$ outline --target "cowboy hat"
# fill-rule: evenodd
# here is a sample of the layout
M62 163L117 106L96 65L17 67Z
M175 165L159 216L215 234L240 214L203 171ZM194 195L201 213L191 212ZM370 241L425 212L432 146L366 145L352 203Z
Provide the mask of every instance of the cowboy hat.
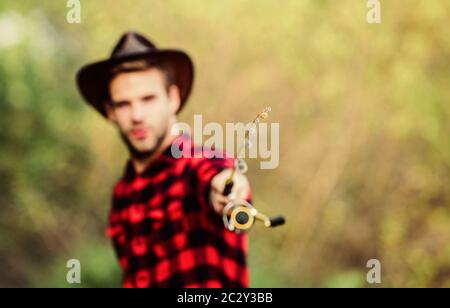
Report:
M148 39L142 35L134 32L126 32L120 39L112 51L110 58L84 66L77 73L76 80L79 90L84 99L102 114L106 118L106 112L103 104L109 99L109 85L111 70L116 66L127 62L145 60L164 61L173 67L175 77L174 80L180 91L180 107L177 113L181 110L189 96L192 86L194 74L193 64L190 58L184 51L173 49L159 49Z

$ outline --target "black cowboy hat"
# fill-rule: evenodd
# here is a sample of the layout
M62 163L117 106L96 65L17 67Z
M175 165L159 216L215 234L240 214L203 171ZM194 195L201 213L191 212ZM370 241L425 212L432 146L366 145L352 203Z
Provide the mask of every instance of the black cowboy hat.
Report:
M194 71L193 64L190 58L184 51L172 49L159 49L149 40L140 34L133 32L126 32L120 39L113 50L109 59L89 64L81 68L77 74L76 80L79 90L84 99L95 108L105 117L104 102L109 99L108 90L108 85L111 69L119 64L132 61L149 59L148 60L164 61L174 67L175 83L179 88L181 101L177 113L181 110L189 96L192 86L194 75Z

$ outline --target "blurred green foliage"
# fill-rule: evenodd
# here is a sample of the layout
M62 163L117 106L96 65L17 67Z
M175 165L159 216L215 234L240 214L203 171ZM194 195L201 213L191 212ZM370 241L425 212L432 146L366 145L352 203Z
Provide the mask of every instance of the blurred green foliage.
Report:
M284 213L288 219L287 226L270 232L259 227L252 229L249 258L252 287L366 287L366 261L375 257L382 262L382 286L409 287L450 287L450 42L447 14L450 10L450 2L439 0L382 1L382 24L370 26L366 21L366 1L298 0L224 0L216 1L190 0L82 1L82 24L66 23L66 1L26 1L4 0L0 2L0 154L0 286L47 286L70 287L65 280L67 259L78 258L82 266L82 286L120 286L120 274L111 246L104 234L112 186L122 172L126 153L113 128L81 101L73 77L81 65L107 56L120 34L131 29L145 33L161 46L185 48L193 57L197 71L194 92L180 120L191 123L193 113L202 113L205 121L232 122L249 120L267 104L273 107L272 121L281 123L280 167L274 170L257 170L257 162L252 162L249 176L254 186L255 204L266 213Z

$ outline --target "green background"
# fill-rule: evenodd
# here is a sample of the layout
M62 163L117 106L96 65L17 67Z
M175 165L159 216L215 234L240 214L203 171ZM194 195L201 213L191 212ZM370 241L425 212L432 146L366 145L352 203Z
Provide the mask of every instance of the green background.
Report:
M29 1L1 0L0 10L0 286L73 287L66 282L66 260L79 258L82 268L82 287L120 287L120 274L111 245L105 235L112 186L122 173L127 154L114 129L80 99L74 81L75 73L83 64L107 57L119 36L127 30L136 30L147 35L160 46L186 49L193 58L196 68L194 91L179 120L191 123L194 114L202 114L205 122L247 122L266 106L272 106L270 121L280 123L280 164L276 170L259 170L257 160L251 160L248 175L253 185L255 205L263 212L271 214L283 213L289 222L285 227L269 231L258 225L251 231L249 261L252 287L372 287L366 281L366 261L374 258L382 261L382 287L450 287L450 41L448 21L450 2L445 0L382 1L382 24L368 24L366 1L298 0L223 0L81 1L81 24L68 24L66 1Z

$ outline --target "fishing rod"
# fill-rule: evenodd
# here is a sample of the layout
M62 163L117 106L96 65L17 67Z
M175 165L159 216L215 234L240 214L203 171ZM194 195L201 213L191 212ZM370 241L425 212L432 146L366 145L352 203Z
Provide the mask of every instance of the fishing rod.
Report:
M226 180L224 190L222 194L229 197L232 200L223 208L223 221L225 226L228 230L240 233L241 232L248 232L257 220L261 221L267 229L282 225L286 222L284 216L277 216L271 218L257 210L254 206L244 199L236 199L232 191L234 183L234 177L236 173L243 174L248 171L248 166L241 154L245 150L249 150L252 145L250 138L251 135L255 134L257 124L268 118L271 107L267 107L261 112L260 112L252 122L248 124L245 132L244 139L238 150L237 156L234 167Z

